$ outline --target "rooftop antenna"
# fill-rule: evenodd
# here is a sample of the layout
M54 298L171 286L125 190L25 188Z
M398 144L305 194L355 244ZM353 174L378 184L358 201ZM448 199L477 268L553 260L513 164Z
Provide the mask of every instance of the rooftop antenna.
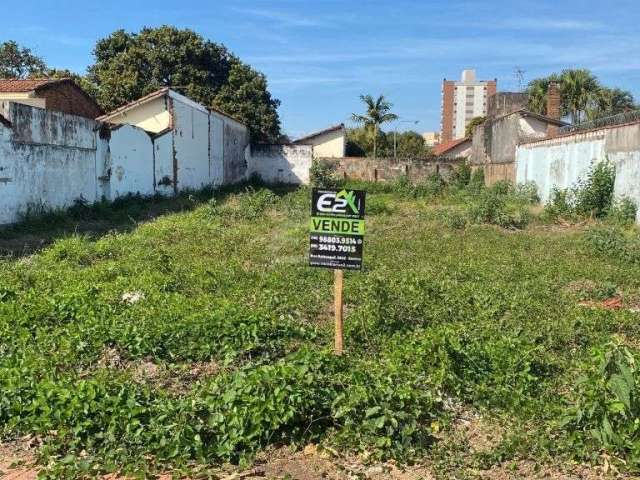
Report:
M516 66L514 73L518 86L518 89L521 93L524 89L524 80L525 70L518 66Z

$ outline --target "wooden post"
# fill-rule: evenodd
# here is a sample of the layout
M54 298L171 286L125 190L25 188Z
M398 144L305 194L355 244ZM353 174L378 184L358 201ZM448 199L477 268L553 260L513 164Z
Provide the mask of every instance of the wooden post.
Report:
M334 269L334 301L335 323L335 354L339 356L343 354L343 270L339 269Z

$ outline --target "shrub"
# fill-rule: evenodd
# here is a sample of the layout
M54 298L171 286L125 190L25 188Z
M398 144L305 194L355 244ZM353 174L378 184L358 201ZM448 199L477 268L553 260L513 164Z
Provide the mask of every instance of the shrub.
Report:
M513 189L513 193L512 194L515 199L522 202L530 204L535 204L540 202L540 198L538 192L538 188L535 182L529 181L530 182L521 183L517 184Z
M470 210L470 216L473 222L478 223L500 224L501 217L504 213L505 205L504 199L493 190L487 190L481 194L477 202L473 204Z
M573 199L569 190L565 189L561 189L554 187L551 192L550 198L544 209L544 216L549 219L555 219L573 216L574 212Z
M608 213L608 218L612 220L613 222L621 224L629 224L635 222L637 214L637 207L634 201L627 197L622 197L614 202Z
M471 180L471 169L470 165L465 162L455 169L450 179L450 185L455 187L462 188L468 186Z
M310 182L313 187L326 188L334 188L338 186L339 182L335 165L331 163L323 161L313 160L310 170Z
M498 195L507 195L511 193L514 189L513 185L510 181L506 180L499 180L489 187L491 191Z
M585 239L587 243L596 253L619 260L635 264L640 264L640 236L636 231L626 232L618 227L596 227L588 230L585 235Z
M472 192L478 192L485 188L485 183L484 168L478 168L472 172L468 186Z
M599 163L592 167L587 176L586 180L578 182L573 192L575 197L575 210L579 215L596 217L597 218L605 216L608 212L612 204L615 179L615 167L611 165L607 160Z

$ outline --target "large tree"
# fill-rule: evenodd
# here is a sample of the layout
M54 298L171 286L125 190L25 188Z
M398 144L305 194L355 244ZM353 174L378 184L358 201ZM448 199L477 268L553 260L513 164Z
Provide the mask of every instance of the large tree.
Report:
M47 68L44 61L39 57L33 54L30 49L19 45L14 41L7 41L0 44L0 78L4 78L19 79L31 77L42 76L46 73Z
M570 121L575 124L581 122L619 113L634 108L634 101L631 93L617 88L609 88L602 86L596 76L586 69L563 70L560 74L553 74L547 77L532 80L528 85L529 107L533 111L544 114L546 113L546 103L549 84L553 82L559 85L561 96L561 112L563 116L569 117Z
M263 141L276 141L280 136L280 124L277 109L280 104L279 100L273 98L268 90L266 77L249 66L233 57L227 81L218 91L213 101L213 105L253 126L254 140Z
M353 121L364 126L366 129L371 131L373 138L373 158L377 157L377 148L380 125L398 119L397 115L391 112L392 104L381 94L376 100L370 95L361 95L360 98L365 105L366 109L365 114L352 114Z
M107 111L163 87L168 86L207 106L217 106L227 110L248 125L254 138L273 141L279 136L280 128L277 108L279 104L268 92L266 79L236 58L222 45L206 40L192 30L163 26L158 28L145 28L137 33L128 33L121 29L98 41L94 50L95 62L89 69L88 78L94 85L98 103Z

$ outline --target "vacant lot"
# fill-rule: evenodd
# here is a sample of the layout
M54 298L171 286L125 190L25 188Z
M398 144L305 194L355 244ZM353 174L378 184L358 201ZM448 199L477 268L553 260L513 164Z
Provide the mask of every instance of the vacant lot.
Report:
M636 229L592 222L576 225L545 224L535 218L536 208L507 191L488 197L479 189L412 188L402 183L386 187L369 185L365 270L345 275L346 357L332 356L332 273L306 266L310 191L239 190L206 200L206 194L177 200L183 211L167 213L145 223L134 222L163 213L161 201L130 200L101 213L87 208L85 222L77 215L23 226L0 234L0 247L15 253L0 261L0 429L6 445L27 443L50 478L113 472L142 475L167 471L210 474L230 463L249 469L263 462L269 476L316 479L311 470L335 479L358 475L379 478L574 478L637 472L640 459L640 404L637 365L640 355L640 244ZM32 254L39 237L50 243ZM403 475L393 472L414 463Z

